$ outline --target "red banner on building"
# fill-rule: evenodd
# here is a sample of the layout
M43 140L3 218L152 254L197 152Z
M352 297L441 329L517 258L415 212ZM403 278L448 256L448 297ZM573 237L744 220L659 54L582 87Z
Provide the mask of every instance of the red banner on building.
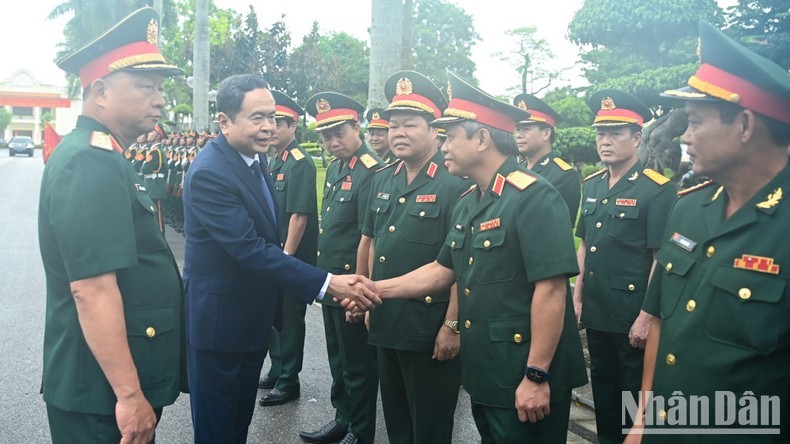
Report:
M48 123L45 124L45 129L43 147L43 160L45 164L46 164L50 156L62 138L62 136L58 135L52 126Z

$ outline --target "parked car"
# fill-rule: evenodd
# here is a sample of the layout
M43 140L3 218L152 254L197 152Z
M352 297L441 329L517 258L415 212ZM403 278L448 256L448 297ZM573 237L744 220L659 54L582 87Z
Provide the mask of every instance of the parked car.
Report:
M26 153L29 157L33 157L33 152L34 144L32 138L27 136L17 136L12 138L8 145L9 149L9 156L14 156L18 153Z

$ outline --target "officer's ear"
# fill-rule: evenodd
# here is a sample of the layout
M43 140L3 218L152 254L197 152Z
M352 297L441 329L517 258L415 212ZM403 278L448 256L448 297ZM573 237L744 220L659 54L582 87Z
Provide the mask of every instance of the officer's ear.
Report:
M477 132L473 137L473 138L478 145L478 151L482 152L483 151L490 148L493 144L491 135L489 131L485 128L480 128Z
M734 122L737 126L740 143L746 143L753 137L756 123L756 116L751 110L745 109L736 115Z
M228 115L223 112L218 112L217 116L217 120L220 130L223 134L227 136L227 132L228 128L232 122L232 119Z

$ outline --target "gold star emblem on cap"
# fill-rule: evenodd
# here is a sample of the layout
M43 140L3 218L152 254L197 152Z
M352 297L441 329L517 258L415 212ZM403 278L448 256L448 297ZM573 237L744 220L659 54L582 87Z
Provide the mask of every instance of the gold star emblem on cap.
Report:
M378 112L374 112L372 115L372 119L377 120L381 119L380 118L380 116Z
M158 41L158 27L157 22L152 18L147 25L146 40L149 44L153 45L157 45Z
M523 110L527 110L528 109L526 104L524 100L520 100L518 103L517 107Z
M601 102L601 109L606 110L611 110L616 108L616 106L612 98L610 97L605 97Z
M328 101L327 100L322 98L323 99L319 99L316 103L316 110L320 113L325 113L330 111L331 107Z
M412 87L412 83L410 79L406 77L402 77L397 83L396 88L396 95L407 95L412 93L413 91Z

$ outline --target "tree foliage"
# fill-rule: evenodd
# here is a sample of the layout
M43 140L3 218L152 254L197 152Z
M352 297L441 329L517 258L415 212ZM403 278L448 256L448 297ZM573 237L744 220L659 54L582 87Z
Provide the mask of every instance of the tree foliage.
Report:
M595 139L595 131L591 126L582 127L566 128L557 130L557 136L553 148L565 159L574 163L594 163L599 161L600 159L597 153Z
M737 4L726 11L729 24L727 31L733 35L750 49L770 59L786 69L790 69L790 9L786 0L739 0Z
M563 69L557 67L552 61L554 54L546 40L537 36L537 27L530 26L511 29L505 33L515 41L514 49L509 52L500 52L496 54L504 61L510 62L519 74L520 81L518 86L511 88L516 94L521 93L537 94L550 86L552 82L562 73Z
M545 95L542 100L563 117L563 121L558 124L558 128L567 128L583 126L590 126L593 121L593 115L585 99L581 97L579 91L570 87L565 87L552 90Z

